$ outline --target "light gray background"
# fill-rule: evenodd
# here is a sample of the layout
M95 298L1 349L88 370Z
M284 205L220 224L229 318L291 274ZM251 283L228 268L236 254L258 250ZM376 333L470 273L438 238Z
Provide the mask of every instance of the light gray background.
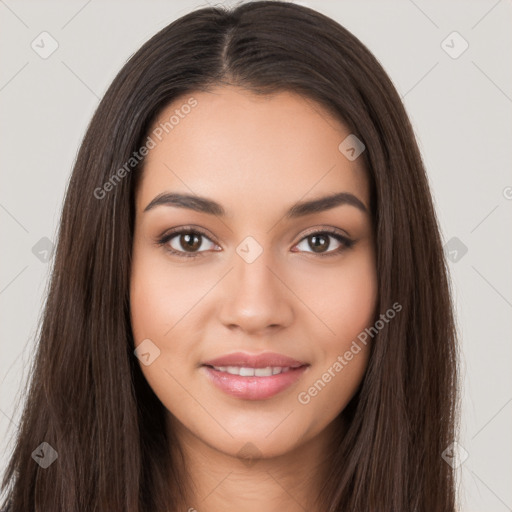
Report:
M403 98L417 135L430 180L445 243L455 237L469 249L450 265L461 339L463 378L461 447L470 455L459 468L461 511L503 512L512 510L512 376L511 367L512 259L512 177L511 172L512 40L510 0L431 2L425 0L375 1L317 1L301 2L334 18L361 39L380 60ZM0 102L2 115L0 138L1 149L0 230L2 253L0 273L0 390L0 471L5 466L21 411L14 408L32 359L35 334L50 268L41 249L37 257L31 249L45 236L54 242L63 196L81 138L101 96L129 56L151 36L174 19L205 3L190 1L88 1L36 2L0 0ZM30 45L45 30L60 44L53 55L43 60ZM455 60L440 45L455 30L469 43L469 48ZM460 41L447 39L453 53L461 48Z

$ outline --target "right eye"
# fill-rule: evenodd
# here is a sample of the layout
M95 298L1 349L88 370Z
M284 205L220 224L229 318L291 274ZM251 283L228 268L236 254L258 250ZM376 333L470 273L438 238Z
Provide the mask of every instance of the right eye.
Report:
M167 251L180 257L196 257L208 250L208 245L207 240L210 244L215 245L207 236L205 233L196 229L186 228L180 228L165 235L157 241L158 245L164 246Z

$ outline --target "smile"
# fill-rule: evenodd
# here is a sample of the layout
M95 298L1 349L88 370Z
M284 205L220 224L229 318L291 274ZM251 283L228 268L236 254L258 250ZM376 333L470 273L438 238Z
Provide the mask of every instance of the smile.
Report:
M233 375L238 375L244 377L250 377L254 376L259 377L267 377L281 373L285 373L290 370L290 367L275 367L255 368L249 367L227 366L213 366L213 370L214 369L220 372L226 372Z

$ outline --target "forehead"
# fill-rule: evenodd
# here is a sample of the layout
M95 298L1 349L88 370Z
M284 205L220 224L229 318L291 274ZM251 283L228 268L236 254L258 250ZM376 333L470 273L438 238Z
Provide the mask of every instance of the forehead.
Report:
M223 204L229 216L231 210L245 210L248 215L262 208L262 202L280 205L341 191L356 194L368 208L367 177L362 158L350 161L337 147L351 133L344 125L311 99L286 91L270 95L257 95L244 89L229 86L216 88L208 92L190 93L175 100L162 111L149 132L155 144L146 157L142 179L137 195L138 211L142 210L157 194L167 191L190 193L212 197Z

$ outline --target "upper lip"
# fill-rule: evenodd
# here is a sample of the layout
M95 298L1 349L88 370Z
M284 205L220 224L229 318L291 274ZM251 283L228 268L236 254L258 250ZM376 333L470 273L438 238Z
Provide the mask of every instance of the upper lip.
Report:
M277 367L293 367L295 368L306 365L307 363L300 361L278 353L268 352L258 354L254 354L239 352L228 354L203 362L203 365L220 367L223 366L232 366L254 368Z

